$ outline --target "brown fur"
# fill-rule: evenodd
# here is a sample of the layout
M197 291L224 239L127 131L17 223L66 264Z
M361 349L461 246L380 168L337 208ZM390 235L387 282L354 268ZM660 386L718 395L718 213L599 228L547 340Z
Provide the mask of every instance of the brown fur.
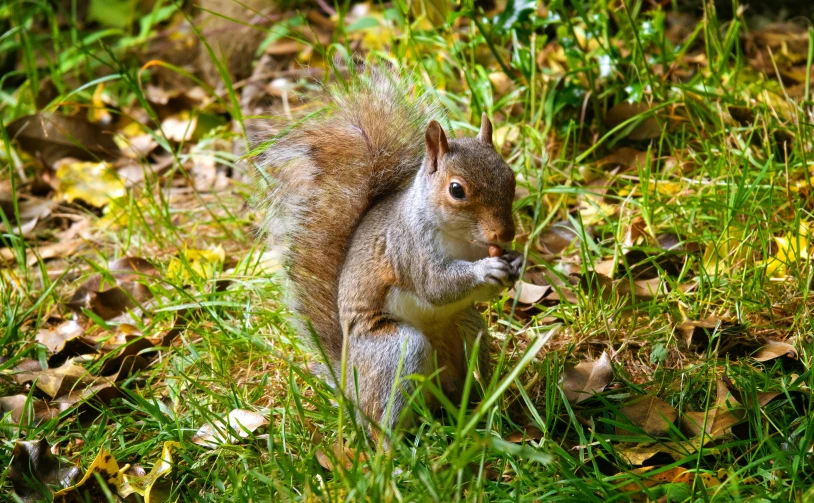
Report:
M505 245L513 239L515 230L511 214L515 183L513 173L492 147L491 124L484 115L478 137L449 141L439 123L431 119L435 110L403 80L394 82L375 69L346 88L329 88L327 113L306 120L278 139L266 155L266 164L278 184L270 198L269 230L288 250L287 267L294 297L293 307L303 321L310 321L334 371L339 367L344 328L348 337L348 393L360 407L362 418L371 418L388 429L394 427L406 409L413 386L406 376L439 372L439 385L450 398L458 399L467 376L468 352L481 337L478 359L481 375L488 375L488 335L485 323L472 303L488 300L518 278L520 261L516 253L489 258L488 246ZM450 183L460 184L466 190L463 197L454 196Z
M329 358L336 360L341 353L342 331L336 311L338 278L351 237L364 213L374 200L397 191L414 176L420 167L422 150L421 133L426 118L438 113L415 89L404 81L395 80L383 70L374 69L345 87L334 85L324 92L325 109L322 115L310 118L277 139L263 155L261 163L277 182L268 200L269 210L266 226L273 240L288 247L287 269L292 285L292 307L301 317L303 333L309 332L305 323L310 322Z

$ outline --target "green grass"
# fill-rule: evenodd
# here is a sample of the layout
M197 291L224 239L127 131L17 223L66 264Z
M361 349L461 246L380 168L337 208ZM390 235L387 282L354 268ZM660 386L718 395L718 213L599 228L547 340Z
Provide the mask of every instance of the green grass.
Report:
M215 127L193 142L171 142L157 125L169 111L148 101L144 85L158 66L141 71L136 52L167 27L174 7L160 1L132 30L82 23L72 8L58 10L50 2L16 2L0 7L0 59L14 56L16 63L0 80L3 180L16 193L29 193L42 167L8 140L5 125L36 110L36 92L50 79L56 92L40 109L85 114L99 82L121 106L109 108L116 121L140 111L153 120L148 129L173 160L167 173L151 174L103 211L65 202L33 238L2 233L0 244L22 257L27 249L57 240L56 231L84 218L91 223L84 247L71 256L27 265L15 260L0 269L0 369L9 370L25 357L45 362L50 355L33 337L58 316L76 317L91 335L114 334L118 323L83 314L71 315L63 303L83 281L123 256L144 256L158 267L161 281L145 279L155 298L133 324L147 338L182 329L172 346L146 351L152 365L119 384L124 395L107 403L88 402L99 416L91 425L79 422L73 408L39 424L15 425L8 415L0 423L0 466L8 466L17 440L45 438L85 469L103 447L120 462L153 467L166 441L178 442L168 480L176 501L631 501L814 501L811 414L812 265L809 259L789 261L785 280L769 278L764 262L778 252L777 238L798 232L801 222L813 223L810 80L778 82L769 65L756 71L745 37L752 33L748 19L720 20L711 6L676 44L665 24L670 7L651 9L641 2L552 2L542 9L517 1L502 16L466 6L449 14L456 27L432 29L406 17L403 3L375 7L396 29L375 36L392 47L390 54L433 84L457 134L471 134L482 110L494 118L498 142L525 192L517 201L518 245L527 255L527 269L574 280L574 302L546 302L529 311L506 294L486 310L495 339L496 374L479 407L433 417L417 405L418 423L386 452L367 439L332 389L307 374L308 355L299 348L285 310L283 282L261 262L265 243L255 235L260 217L247 203L255 187L234 180L225 192L199 193L191 189L190 149L237 167L230 142L243 143L251 122L239 105L244 83L235 82L211 45L203 49L216 60L224 91L207 90L210 106L192 113L228 114L240 127ZM705 488L701 481L647 487L624 453L632 444L687 440L677 422L663 438L616 433L627 422L618 411L631 396L656 395L684 414L709 410L716 402L716 380L723 375L754 404L756 392L778 391L791 397L748 408L732 434L711 441L676 461L662 453L647 462L656 472L678 467L719 478L720 484ZM651 244L639 248L656 263L670 291L661 296L631 298L633 264L617 267L612 285L593 275L591 268L606 258L624 258L623 241L632 218L643 218ZM603 394L575 405L565 399L560 382L564 365L598 358L604 350L612 357L614 381ZM234 445L209 449L190 442L196 430L236 409L256 410L271 422ZM316 45L310 65L331 77L333 55L358 51L361 31L346 27L334 30L327 46ZM725 316L746 330L712 329L704 347L688 350L675 328L681 321ZM651 139L631 140L629 132L649 127L633 116L615 126L605 119L613 106L625 102L648 104L659 122ZM563 219L585 236L558 257L545 256L534 243L554 223ZM793 341L800 357L759 363L748 357L761 337ZM677 270L667 276L656 235L674 232L684 248ZM646 160L615 171L605 158L625 146L646 153ZM184 250L223 248L225 259L201 272ZM339 443L362 454L345 468L341 459L330 470L319 464ZM530 424L542 431L526 444L508 442L509 435ZM810 72L813 44L806 53L775 53ZM39 393L0 377L0 396ZM0 501L14 501L8 470L0 476ZM508 72L509 88L500 94L488 74ZM732 106L746 106L755 113L752 121L735 121ZM299 88L307 98L312 83L302 78ZM776 131L787 131L794 139L784 144ZM560 327L537 353L543 336ZM338 13L346 16L351 6L337 4ZM282 38L307 40L303 31ZM378 47L369 39L362 39L362 49ZM294 5L285 20L306 7ZM595 211L573 211L580 204Z

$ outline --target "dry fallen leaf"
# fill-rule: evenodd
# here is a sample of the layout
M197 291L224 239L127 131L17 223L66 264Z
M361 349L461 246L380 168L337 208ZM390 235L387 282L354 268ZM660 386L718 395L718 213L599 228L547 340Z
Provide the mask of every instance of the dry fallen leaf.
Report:
M182 447L178 442L169 441L164 443L160 459L156 462L148 474L132 474L126 471L123 475L124 481L119 492L119 496L125 498L134 493L138 494L144 497L145 503L159 503L165 501L169 495L165 481L159 480L166 478L166 476L172 472L173 465L172 454L172 450Z
M797 360L798 354L794 346L786 342L768 340L765 346L759 349L757 353L752 357L758 361L763 362L775 359L784 356Z
M84 239L68 239L48 244L32 249L26 250L26 263L30 266L37 264L39 260L46 260L54 258L62 258L71 256L84 243ZM4 261L11 262L16 260L17 256L13 248L0 248L0 261Z
M323 449L319 448L315 451L316 458L320 465L327 470L332 471L337 463L346 470L351 469L357 463L361 464L367 461L367 456L363 453L358 452L350 447L346 446L341 451L338 445L334 445L332 455L330 457Z
M563 220L553 224L540 234L537 243L537 247L541 252L552 255L559 255L573 244L576 246L577 242L582 239L584 232L584 236L589 239L593 239L594 235L594 229L589 226L584 228L584 231L577 231L569 220Z
M103 494L102 489L98 487L99 481L94 474L98 474L107 485L110 491L114 493L118 492L123 482L123 473L113 455L107 449L102 448L79 482L71 486L54 493L55 497L63 496L64 497L71 493L79 491L85 492L86 491L92 494Z
M632 127L627 135L627 138L634 141L645 140L658 137L661 133L662 129L657 118L652 114L648 116L651 107L643 103L635 104L624 102L613 107L607 112L606 121L608 127L614 128L627 121L636 117L640 117L639 121L633 121L627 128Z
M79 469L71 464L63 462L52 453L49 443L45 439L28 441L17 441L12 452L12 461L9 467L8 477L12 484L16 495L26 501L38 501L51 497L49 487L63 488L68 486L80 473Z
M600 392L611 382L613 375L611 364L607 352L603 352L601 357L597 360L589 362L584 362L580 363L574 367L566 365L562 381L563 390L568 401L575 404L583 401Z
M38 424L42 421L55 417L59 414L59 410L55 407L50 406L45 400L32 399L28 402L29 396L20 394L11 396L0 397L0 410L4 413L10 413L11 421L15 424ZM26 408L27 403L31 409ZM27 416L30 412L31 416Z
M733 425L740 421L744 414L743 408L730 394L728 387L723 379L718 379L717 384L717 396L715 406L710 408L707 412L686 412L681 419L682 430L690 437L700 436L704 431L710 438L716 438L730 434Z
M109 264L108 272L109 276L104 277L100 274L95 274L81 285L65 304L76 312L85 309L89 309L104 319L110 319L115 317L131 308L152 298L152 294L146 286L137 281L154 278L158 273L157 269L145 259L137 257L125 257Z
M722 345L727 346L731 346L733 341L723 339L735 339L741 334L745 332L745 327L725 316L721 317L711 315L702 320L685 320L676 327L686 348L698 351L704 350L708 347L711 335L718 331L722 339Z
M647 236L647 225L645 221L640 215L631 220L625 234L623 241L623 247L628 248L632 247L636 245L640 237Z
M686 441L674 442L660 442L633 444L622 443L614 446L614 451L622 457L628 463L635 466L641 465L658 454L665 454L673 458L673 460L678 461L697 455L698 451L703 450L703 454L715 454L720 452L720 448L712 446L708 447L700 445L703 441L699 438ZM704 441L709 443L709 438Z
M22 372L15 374L15 378L18 382L23 383L36 380L36 387L49 396L53 398L64 395L72 390L76 386L81 383L86 383L91 380L90 376L85 368L72 360L68 360L62 366L45 370Z
M124 183L110 164L104 162L98 163L74 161L68 161L59 163L56 173L56 177L59 181L59 193L62 199L68 202L80 200L94 207L101 208L105 206L112 200L119 199L126 195Z
M60 353L65 347L67 342L75 339L84 333L84 328L73 320L68 320L55 327L45 328L40 330L36 335L35 340L46 347L50 353Z
M205 424L196 432L191 441L196 444L209 448L214 448L226 443L236 443L239 438L245 438L262 425L268 424L268 420L260 414L252 411L240 409L234 409L228 414L227 418L228 426L221 420L215 420L214 422ZM231 432L237 433L237 437Z
M639 429L643 431L648 435L656 437L661 436L665 436L678 416L678 412L670 405L662 400L654 396L646 396L630 402L619 409L619 413L630 421L633 427L629 428L620 426L616 426L616 433L619 435L633 434L635 429Z
M622 147L596 162L600 168L607 168L620 167L625 170L630 169L634 169L640 166L647 166L648 162L648 156L647 152L640 151L636 149L628 147Z
M8 135L12 140L16 140L24 151L40 157L47 166L51 167L58 160L68 157L84 160L112 159L118 156L119 150L111 134L99 126L79 117L72 117L57 113L47 113L43 112L15 120L7 126Z
M528 440L539 440L543 438L544 434L538 427L530 423L521 429L510 434L506 439L508 442L517 443L521 443Z
M661 467L648 466L635 469L630 471L631 474L641 475L642 479L636 482L629 483L619 488L620 492L640 492L642 486L647 487L655 487L663 484L680 483L691 484L696 478L704 483L702 484L707 488L717 486L721 484L720 480L715 476L707 473L702 473L690 471L682 467L676 467L654 474L648 473Z
M553 288L549 285L537 285L518 280L513 290L509 292L509 296L515 299L522 304L535 304L544 298Z

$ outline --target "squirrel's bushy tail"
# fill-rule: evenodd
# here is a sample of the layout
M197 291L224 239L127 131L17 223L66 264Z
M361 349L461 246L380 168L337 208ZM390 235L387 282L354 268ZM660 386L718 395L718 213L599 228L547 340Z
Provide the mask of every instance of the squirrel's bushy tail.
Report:
M325 109L291 125L274 140L260 158L260 166L273 184L267 199L267 218L265 225L273 243L284 247L292 310L298 315L301 334L310 338L309 321L329 359L336 363L341 355L342 331L337 308L337 284L351 238L363 215L376 199L401 189L420 168L424 146L424 128L430 120L441 115L426 93L420 91L408 76L380 67L372 67L344 83L325 86L323 94Z

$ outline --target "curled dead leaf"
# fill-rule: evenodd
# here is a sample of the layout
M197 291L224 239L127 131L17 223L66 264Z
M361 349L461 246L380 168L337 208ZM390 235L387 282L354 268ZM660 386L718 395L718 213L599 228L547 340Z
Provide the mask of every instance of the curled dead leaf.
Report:
M566 398L570 403L577 404L604 390L604 389L611 381L613 377L613 373L610 361L607 352L603 352L601 357L597 360L588 362L582 362L575 366L566 365L562 380L563 390Z
M0 410L4 413L10 413L11 421L16 424L31 424L36 425L59 415L59 410L55 407L50 406L46 401L35 399L29 400L29 396L20 394L11 396L0 397Z
M84 309L89 309L104 319L111 319L123 313L139 304L152 298L152 294L146 286L138 281L152 278L158 274L157 269L145 259L137 257L126 257L110 263L108 271L109 275L95 274L79 287L65 305L77 311Z
M692 484L696 479L701 481L706 488L719 486L721 483L717 476L708 473L691 471L681 467L676 467L661 471L661 467L646 466L632 470L628 473L642 477L638 481L629 483L619 488L621 492L640 492L642 487L654 487L665 484L673 484L677 483L688 484Z
M325 470L333 471L334 466L340 466L346 470L350 470L356 464L361 464L367 461L367 457L365 453L361 453L350 447L346 446L341 450L339 445L335 445L328 455L323 449L319 448L315 451L315 455L318 462ZM362 470L367 472L367 467Z
M627 138L634 141L645 140L658 137L661 133L662 129L657 118L650 113L651 107L642 103L634 104L623 102L613 107L607 112L606 119L606 123L610 128L614 128L630 120L632 120L630 125L622 132L627 131Z
M521 429L510 434L506 439L508 442L519 443L530 440L541 440L545 434L536 426L530 423Z
M103 489L98 485L102 483L106 484L111 493L117 493L122 485L123 481L123 470L119 468L118 463L111 453L107 449L102 448L86 471L81 480L75 484L59 491L54 494L55 497L64 497L71 493L79 492L83 492L87 494L104 494ZM99 478L95 477L98 473Z
M509 296L515 299L522 304L535 304L544 298L553 288L549 285L536 285L522 281L518 281L515 285L514 289L509 292Z
M35 501L51 498L50 487L62 488L68 487L80 473L79 469L71 464L63 462L52 453L49 443L44 439L28 441L17 441L12 452L12 461L9 467L8 477L12 484L16 495L25 501Z
M104 162L98 163L67 160L58 164L56 176L59 181L58 190L61 198L69 203L78 200L83 201L89 205L99 208L106 206L112 200L118 199L126 195L124 183L110 164Z
M557 256L584 237L590 240L594 238L594 229L590 226L584 227L582 231L575 229L572 223L566 219L555 223L541 233L537 241L537 246L538 250L544 253Z
M246 438L259 427L263 425L268 424L268 420L260 414L252 411L240 409L233 409L227 416L227 425L220 418L210 423L205 424L196 432L191 441L196 444L209 448L214 448L226 443L235 443L241 438Z
M760 348L753 358L759 362L763 362L775 359L784 356L793 359L798 359L798 353L794 346L786 342L768 340L764 346Z
M715 406L704 412L686 412L681 419L681 430L689 437L701 436L703 432L712 439L729 435L733 426L741 420L744 415L744 409L736 399L731 395L724 379L718 379L717 384L717 396Z
M637 430L642 430L648 435L656 437L665 436L678 416L678 412L672 406L655 396L645 396L629 402L619 409L619 414L631 422L631 428L616 426L616 433L622 435L631 434Z
M167 487L163 485L161 479L165 479L172 471L173 466L172 451L182 446L177 442L169 441L164 443L160 459L155 463L149 473L140 473L135 470L129 470L123 474L123 483L119 491L119 496L125 498L134 493L138 494L144 497L145 503L157 503L166 501L167 491Z
M10 138L17 141L23 150L42 159L45 164L50 167L58 160L68 157L84 160L112 159L118 156L120 150L113 140L112 134L99 126L79 117L72 117L57 113L41 113L20 118L9 124L7 130Z
M81 383L86 383L91 380L87 371L83 366L76 363L72 360L69 360L59 367L36 371L20 372L15 375L15 379L19 382L23 383L25 382L36 381L36 387L52 398L63 395L69 392L76 386Z

